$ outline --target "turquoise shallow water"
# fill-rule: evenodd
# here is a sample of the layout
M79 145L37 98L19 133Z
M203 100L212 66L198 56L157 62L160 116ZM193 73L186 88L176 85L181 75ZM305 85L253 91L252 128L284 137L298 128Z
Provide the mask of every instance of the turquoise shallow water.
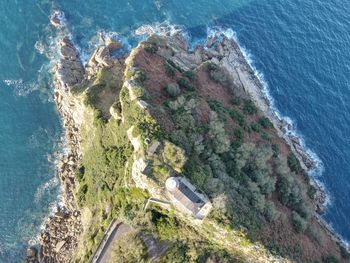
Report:
M1 1L0 6L0 125L0 210L0 262L19 262L19 258L29 240L37 233L44 218L55 201L59 192L54 166L55 152L60 149L59 143L62 131L58 115L51 100L52 89L49 84L47 69L47 59L33 48L37 41L47 42L53 33L48 25L48 17L53 7L64 11L69 26L75 37L75 41L85 54L90 50L98 31L117 32L129 45L135 45L135 38L130 32L141 25L165 22L183 26L194 42L206 36L208 27L216 26L234 29L242 46L248 51L255 66L263 75L276 106L280 113L291 118L310 149L318 155L323 164L323 173L317 176L330 193L330 204L325 217L344 238L350 241L350 202L350 173L350 139L348 133L350 126L350 85L349 80L350 2L338 0L323 1L319 0L275 0L214 0L182 1L149 0L141 1L114 0L56 1L43 0L31 1L20 0L15 1Z

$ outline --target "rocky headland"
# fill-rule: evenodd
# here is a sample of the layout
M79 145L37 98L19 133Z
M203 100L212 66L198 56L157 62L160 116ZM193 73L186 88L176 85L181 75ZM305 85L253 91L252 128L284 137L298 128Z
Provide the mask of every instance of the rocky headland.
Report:
M153 35L124 57L114 57L114 52L123 46L117 41L106 37L103 45L95 50L87 64L83 66L72 40L65 34L61 34L60 41L59 60L53 71L54 97L64 126L68 149L58 166L58 175L60 179L64 204L48 220L40 237L40 246L28 249L26 262L87 262L103 237L103 230L113 218L118 217L140 227L149 224L142 221L151 216L141 209L135 212L131 202L124 206L120 200L113 200L120 193L124 194L135 187L145 190L139 195L163 198L162 178L152 177L148 171L157 168L158 174L181 174L184 170L190 174L190 169L166 163L166 152L156 158L157 151L165 151L173 135L158 136L158 130L162 129L169 134L175 134L177 123L172 122L164 105L172 105L172 110L194 116L206 127L215 119L223 128L207 135L195 134L195 151L205 156L204 150L209 143L207 162L222 158L227 152L234 154L244 146L258 145L280 147L273 154L286 162L288 156L295 156L302 170L291 168L288 172L299 178L295 183L302 185L301 189L310 189L310 183L316 190L307 198L306 193L301 195L314 206L312 212L306 212L302 224L307 221L312 228L321 231L319 235L322 242L314 241L303 232L294 233L288 222L297 211L303 215L303 208L295 209L290 205L279 200L278 194L273 192L266 194L266 202L277 207L276 218L266 219L265 208L255 215L265 222L260 233L268 236L260 239L263 244L270 240L271 231L276 230L276 245L280 242L284 247L293 246L300 240L307 249L300 257L318 259L331 252L344 262L339 253L341 241L314 211L321 213L324 209L325 193L312 178L305 179L305 175L316 167L316 162L305 149L301 140L294 135L292 126L276 114L264 92L264 88L234 40L220 33L207 39L207 46L200 46L189 52L188 44L181 34L162 36ZM239 189L238 183L233 181L224 171L219 175L212 176L209 186L200 185L214 202L215 215L204 224L192 226L200 238L212 241L226 253L243 262L290 262L296 258L280 257L276 251L272 253L259 244L246 241L247 226L238 230L222 227L238 216L233 213L232 217L220 214L227 209L221 203L230 204L224 190L212 190L213 185L231 184ZM90 160L84 160L94 146L96 137L100 141L108 140L121 129L122 136L118 133L116 141L123 137L127 142L121 145L114 143L113 147L102 145L107 154L102 156L106 166L113 166L112 157L119 161L113 176L101 175L87 179ZM50 21L59 33L62 29L62 14L56 11ZM220 262L220 251L209 256L206 262ZM283 233L277 232L285 228L292 241L285 242ZM97 197L99 205L87 201L89 194ZM184 155L187 150L172 146L175 152ZM259 185L257 180L248 178L248 185ZM219 139L220 146L210 145L214 139ZM242 113L247 112L246 123L242 123ZM121 172L125 174L119 182L116 178ZM273 183L279 186L281 178L277 177ZM157 144L151 155L148 147ZM188 224L194 223L174 214ZM219 120L228 120L226 125L220 124ZM230 135L229 129L240 131ZM177 222L178 228L184 228L182 223ZM160 170L163 164L169 171ZM279 170L273 165L268 170ZM130 219L129 211L136 214ZM142 118L141 126L136 118ZM258 128L256 124L257 120L262 124ZM234 103L232 97L240 98ZM215 117L220 113L226 117ZM244 101L244 108L238 104ZM247 135L240 134L247 129ZM146 231L156 231L151 227ZM142 207L143 201L136 205ZM254 207L255 201L249 201Z

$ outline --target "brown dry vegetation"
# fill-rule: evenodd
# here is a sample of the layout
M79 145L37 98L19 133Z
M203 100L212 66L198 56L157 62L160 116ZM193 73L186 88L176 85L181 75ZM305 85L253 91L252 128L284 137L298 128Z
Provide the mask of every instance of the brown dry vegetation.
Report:
M310 225L318 231L318 241L314 240L305 233L296 233L291 224L291 218L292 210L279 202L275 192L269 199L274 202L276 207L283 215L280 219L270 222L265 221L257 236L268 247L277 247L283 252L288 251L289 254L298 255L293 260L300 262L306 262L311 259L316 259L322 262L322 257L329 255L338 255L337 258L343 262L347 262L339 256L339 247L322 229L314 219L312 219ZM155 117L168 132L174 132L175 126L163 104L170 98L164 90L164 88L167 84L176 82L176 79L182 75L177 71L174 77L170 77L166 74L164 65L167 61L156 53L150 53L140 49L135 59L135 65L147 74L147 80L143 83L149 94L149 103L158 108L163 108L163 112L159 111L155 111ZM195 87L199 102L197 106L196 111L198 118L203 125L209 124L209 114L211 109L206 101L214 99L219 102L226 108L234 108L243 114L242 106L232 105L232 99L233 95L232 88L213 81L209 77L207 65L202 65L196 71L196 80L191 82ZM258 144L274 144L278 146L280 156L286 158L291 152L289 146L278 136L276 131L272 128L268 128L263 131L270 136L269 140L262 138L261 133L253 132L245 132L244 142ZM239 125L227 115L227 121L224 126L230 137L231 141L234 141L233 130L239 128ZM250 115L245 115L249 125L256 122L262 116L259 110L256 114ZM301 175L298 175L298 181L307 188L307 183Z

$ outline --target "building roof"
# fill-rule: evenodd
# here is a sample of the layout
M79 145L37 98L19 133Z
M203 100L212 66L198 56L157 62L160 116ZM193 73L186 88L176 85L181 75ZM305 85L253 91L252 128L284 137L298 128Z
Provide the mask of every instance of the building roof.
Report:
M195 188L191 185L193 189L190 188L189 182L185 181L184 181L180 178L174 178L172 177L167 180L166 184L168 192L183 206L193 214L196 215L203 206L205 205L206 201L201 198L195 190Z

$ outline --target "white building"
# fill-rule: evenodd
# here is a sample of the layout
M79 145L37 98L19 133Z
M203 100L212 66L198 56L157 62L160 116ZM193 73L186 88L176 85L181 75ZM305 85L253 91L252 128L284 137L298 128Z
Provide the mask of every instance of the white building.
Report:
M198 192L194 186L186 179L183 177L171 177L167 179L165 187L166 187L166 192L168 196L176 208L184 213L191 215L195 218L203 220L209 213L212 208L212 205L209 200L206 196Z

